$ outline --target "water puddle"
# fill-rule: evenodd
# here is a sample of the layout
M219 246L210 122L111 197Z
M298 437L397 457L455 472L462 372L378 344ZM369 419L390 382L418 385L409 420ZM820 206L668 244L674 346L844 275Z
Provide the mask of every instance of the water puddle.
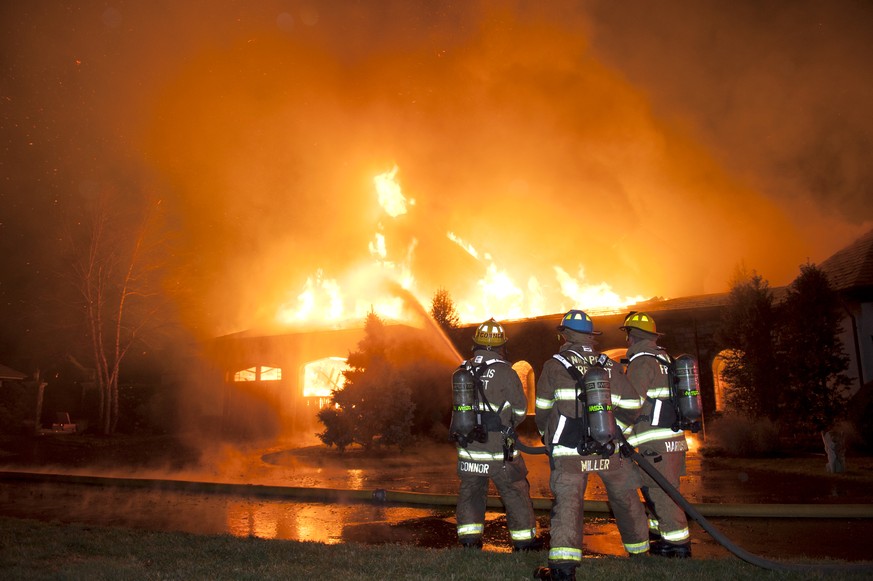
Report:
M0 515L19 518L201 534L222 534L278 540L374 544L397 543L430 548L443 548L456 546L454 506L401 505L360 500L372 498L367 492L352 502L322 502L322 497L257 496L227 488L166 488L156 484L129 486L62 481L44 482L0 479ZM117 470L104 476L148 479L169 477L199 482L222 482L317 489L372 491L379 489L450 496L458 492L453 450L443 447L421 451L414 461L407 457L371 457L355 454L337 455L318 448L295 449L280 447L264 452L242 455L218 469L176 473ZM865 558L865 539L873 538L873 519L709 518L720 532L751 553L770 559L825 558L856 560ZM740 473L711 469L692 453L681 491L692 502L718 503L729 502L796 502L814 492L820 499L819 479L787 477L777 479L750 469ZM614 521L607 513L586 513L584 539L586 556L625 555ZM503 510L489 510L483 539L486 551L507 552L510 547ZM727 558L733 556L694 521L690 525L695 558ZM548 465L544 455L527 458L532 496L549 498ZM601 480L590 478L585 500L603 501L607 498ZM549 515L538 513L539 531L548 540ZM840 490L838 498L867 499L855 490ZM90 474L87 470L44 469L48 472Z
M140 488L95 486L65 483L0 482L0 514L17 518L199 534L229 534L234 536L324 543L405 544L429 548L446 548L456 546L454 508L413 507L374 503L324 503ZM860 559L856 540L873 536L873 519L709 519L716 527L738 545L759 556L777 559L807 558ZM613 518L609 516L593 515L585 518L585 556L625 555ZM501 511L487 511L484 538L485 551L509 552L505 515ZM693 521L691 527L695 558L728 558L732 556ZM538 514L538 524L541 534L548 535L548 514ZM823 529L830 532L825 537L819 534Z

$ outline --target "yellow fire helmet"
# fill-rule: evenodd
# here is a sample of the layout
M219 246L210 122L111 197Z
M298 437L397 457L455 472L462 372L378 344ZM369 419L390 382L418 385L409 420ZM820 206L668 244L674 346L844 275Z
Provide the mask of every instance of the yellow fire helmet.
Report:
M503 326L492 318L491 319L479 325L475 331L473 337L473 342L479 345L487 347L498 347L506 344L506 335Z
M635 328L651 334L660 335L663 334L657 332L655 321L650 315L644 312L632 312L625 318L624 325L620 327L620 329L627 332Z

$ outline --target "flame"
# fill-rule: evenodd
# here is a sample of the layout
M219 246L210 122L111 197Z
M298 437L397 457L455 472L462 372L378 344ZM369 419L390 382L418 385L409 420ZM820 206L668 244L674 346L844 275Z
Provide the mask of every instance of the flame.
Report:
M477 301L457 301L456 307L463 322L474 322L492 316L498 319L517 319L562 311L566 310L565 305L546 298L544 285L533 274L527 278L526 291L522 289L509 272L497 266L490 253L480 253L475 247L452 232L447 232L447 238L485 266L485 275L477 282L480 292ZM560 298L577 308L582 305L587 311L601 313L619 311L628 305L645 300L643 296L622 297L613 291L607 283L586 284L584 267L579 267L578 278L572 277L562 266L553 266L560 293ZM553 305L550 312L547 305Z
M293 308L287 304L280 305L277 315L277 319L284 324L294 324L319 319L331 322L342 321L345 313L344 300L340 286L336 280L325 278L320 268L313 276L308 277L304 285L304 289L297 296L297 308Z
M379 203L392 218L407 213L407 200L403 194L400 186L395 179L399 167L395 165L391 171L380 174L374 177L374 182L376 189ZM409 199L409 205L414 205L414 199Z
M402 298L386 292L387 283L392 282L413 293L415 289L415 279L411 266L418 241L413 238L408 244L404 255L398 258L390 256L384 226L381 222L368 245L369 254L373 261L359 269L346 272L342 284L337 279L325 277L323 269L318 269L315 275L308 277L301 292L296 295L296 302L291 301L281 304L276 314L276 320L285 325L312 323L337 327L349 322L360 323L371 310L386 320L402 320L405 306ZM395 165L392 170L375 176L373 180L379 204L391 219L407 213L407 206L414 206L415 200L406 198L396 178L399 168ZM354 299L347 299L345 288L354 295Z
M386 320L404 321L405 299L389 289L396 284L427 308L432 296L418 288L412 267L418 242L414 237L408 241L402 254L392 253L384 223L379 220L368 246L370 262L344 272L340 278L329 278L321 268L308 278L294 299L281 305L277 313L277 320L284 325L317 324L337 327L349 324L359 324L371 310ZM472 323L494 317L500 320L510 320L561 312L571 307L599 313L620 311L628 305L645 300L642 296L619 296L606 282L592 283L586 281L585 266L579 266L575 277L560 265L553 265L554 281L542 281L532 274L516 274L508 267L498 263L490 253L481 251L452 231L447 231L446 238L478 262L482 268L476 281L466 295L451 293L461 323ZM405 196L397 179L398 169L396 165L391 170L373 177L377 201L388 219L395 219L408 213L416 201Z
M311 362L304 367L304 382L303 397L310 397L329 398L334 390L341 389L345 383L345 377L343 373L348 367L345 359L338 357L328 357L323 359Z
M479 259L478 253L472 245L466 242L452 232L451 231L447 233L447 238L458 245L474 258Z
M579 267L578 279L571 277L561 266L553 266L563 294L572 300L575 305L587 305L587 311L598 312L618 310L628 305L643 301L646 297L640 296L626 297L622 298L612 290L610 286L604 282L593 285L588 284L584 285L580 282L585 279L584 267Z

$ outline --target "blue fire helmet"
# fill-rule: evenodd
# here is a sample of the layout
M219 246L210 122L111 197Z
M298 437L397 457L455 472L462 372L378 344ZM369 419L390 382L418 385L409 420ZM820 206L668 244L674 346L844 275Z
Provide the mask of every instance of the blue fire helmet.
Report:
M598 331L594 331L592 319L584 311L578 310L571 310L566 313L558 327L559 332L567 329L581 333L596 335L602 334Z

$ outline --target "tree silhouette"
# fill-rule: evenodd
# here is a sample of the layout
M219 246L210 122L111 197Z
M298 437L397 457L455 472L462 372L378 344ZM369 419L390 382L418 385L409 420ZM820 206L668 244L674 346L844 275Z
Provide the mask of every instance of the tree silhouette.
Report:
M433 297L430 314L443 330L455 329L459 323L459 316L456 311L454 303L448 291L443 288L438 288Z
M727 405L740 412L776 420L779 414L779 404L784 383L779 373L776 344L777 334L777 320L772 293L766 280L756 273L749 274L739 270L732 283L728 304L723 314L720 328L717 334L720 340L728 349L723 355L725 363L722 376L732 386L726 395Z
M411 386L407 379L389 359L390 347L384 323L374 312L367 315L364 328L365 335L358 345L358 350L349 354L347 362L349 368L344 373L346 381L343 387L333 392L330 406L323 409L318 413L318 418L326 428L318 436L327 446L336 446L341 452L355 442L366 449L395 445L402 448L411 441L411 430L414 408L411 397Z
M788 381L783 406L793 425L804 431L826 431L844 416L850 380L846 373L849 362L840 339L842 317L838 296L832 289L824 272L812 264L801 265L801 273L789 286L786 299L781 308L780 348Z
M106 436L115 432L119 417L118 387L122 363L132 347L142 340L145 330L155 323L160 286L156 239L153 229L160 201L152 202L134 229L107 205L107 198L100 198L92 205L87 206L70 233L71 249L70 268L74 286L78 292L95 373L98 395L99 430Z

